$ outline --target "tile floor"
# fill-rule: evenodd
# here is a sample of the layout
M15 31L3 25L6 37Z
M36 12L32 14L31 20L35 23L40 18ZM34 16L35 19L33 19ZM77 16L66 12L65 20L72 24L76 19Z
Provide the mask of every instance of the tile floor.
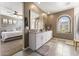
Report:
M79 46L77 50L75 50L73 43L73 41L72 40L62 39L58 38L54 38L49 41L47 43L37 50L37 52L33 52L31 49L27 49L23 51L21 51L13 55L14 56L79 56Z
M13 55L14 56L41 56L39 53L35 52L34 53L31 49L27 49L23 51L21 51Z

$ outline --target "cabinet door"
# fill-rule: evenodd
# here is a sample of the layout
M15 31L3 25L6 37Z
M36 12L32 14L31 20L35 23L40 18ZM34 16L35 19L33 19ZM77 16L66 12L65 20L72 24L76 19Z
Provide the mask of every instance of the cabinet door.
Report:
M48 38L47 41L51 39L52 37L52 32L50 31L46 34L48 34Z
M33 33L29 33L29 47L33 50L37 49L36 48L35 36L35 34Z
M42 35L43 34L39 33L37 34L36 35L36 49L40 48L42 45Z
M51 40L52 37L52 32L51 30L49 34L51 34L49 36Z
M43 36L43 41L42 39L43 44L45 44L47 40L47 34L45 32L41 35Z

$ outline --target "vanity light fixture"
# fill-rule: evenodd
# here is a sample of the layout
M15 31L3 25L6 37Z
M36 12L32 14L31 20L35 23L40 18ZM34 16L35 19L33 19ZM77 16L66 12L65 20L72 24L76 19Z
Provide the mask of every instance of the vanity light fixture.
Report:
M12 24L12 19L9 19L9 24Z
M16 24L16 20L13 20L13 24Z
M3 23L6 23L7 25L7 19L3 19Z

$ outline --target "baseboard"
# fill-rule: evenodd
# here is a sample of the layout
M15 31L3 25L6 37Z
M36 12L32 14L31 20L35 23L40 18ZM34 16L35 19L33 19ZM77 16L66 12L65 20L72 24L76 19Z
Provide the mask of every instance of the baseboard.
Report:
M25 48L23 48L23 50L27 50L29 47Z

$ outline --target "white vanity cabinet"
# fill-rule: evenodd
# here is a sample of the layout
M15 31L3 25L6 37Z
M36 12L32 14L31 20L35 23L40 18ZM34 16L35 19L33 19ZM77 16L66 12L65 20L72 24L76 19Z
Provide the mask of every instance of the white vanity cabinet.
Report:
M51 39L53 35L52 36L52 31L46 31L44 32L29 32L29 46L32 50L36 50L46 43L47 41Z
M36 43L35 41L36 45L36 48L34 49L38 49L41 45L42 46L43 41L42 43L43 39L42 38L42 33L37 33L36 36Z

